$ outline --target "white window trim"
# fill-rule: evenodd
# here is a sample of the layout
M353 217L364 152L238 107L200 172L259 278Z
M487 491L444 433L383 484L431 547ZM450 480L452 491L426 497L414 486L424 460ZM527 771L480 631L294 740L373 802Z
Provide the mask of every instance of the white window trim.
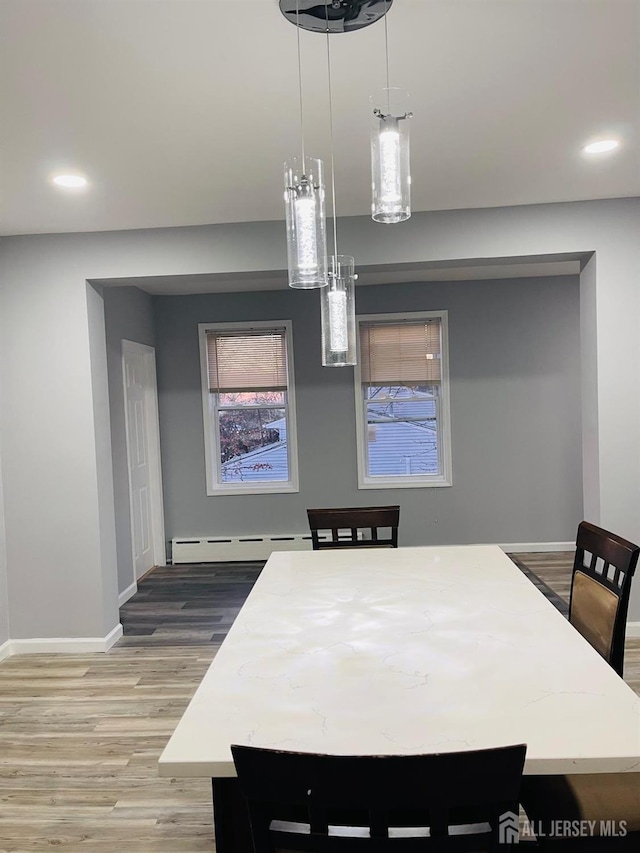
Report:
M448 311L412 312L358 315L356 319L358 356L354 375L358 482L358 489L382 489L447 487L452 485L451 433L450 410L448 335ZM418 321L423 319L441 319L442 350L441 355L441 381L439 403L440 454L442 469L442 475L412 475L408 477L371 477L366 474L366 422L365 407L361 387L360 322Z
M204 445L206 473L206 494L210 496L223 494L248 495L286 493L299 493L297 435L295 389L292 335L292 320L270 320L264 321L221 323L198 323L203 414ZM222 483L220 475L218 423L212 417L208 379L208 369L206 331L221 332L250 331L275 328L285 328L288 385L287 392L287 448L290 480L268 483Z

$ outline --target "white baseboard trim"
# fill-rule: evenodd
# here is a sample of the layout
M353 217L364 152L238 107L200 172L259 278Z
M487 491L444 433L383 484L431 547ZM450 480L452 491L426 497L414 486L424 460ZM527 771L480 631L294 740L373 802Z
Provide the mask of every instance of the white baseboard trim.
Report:
M535 552L575 551L575 541L571 542L521 543L500 544L499 547L504 551L508 553Z
M104 644L105 646L104 651L108 651L123 635L123 627L121 623L118 623L112 630L104 639Z
M7 658L13 654L12 647L12 641L7 639L0 647L0 661Z
M640 638L640 621L628 621L626 624L626 638L632 639L636 639Z
M137 583L135 580L132 584L119 594L118 603L119 607L126 603L137 591Z
M122 626L119 622L105 638L50 638L18 639L10 640L10 654L66 653L70 654L100 652L107 652L123 634Z

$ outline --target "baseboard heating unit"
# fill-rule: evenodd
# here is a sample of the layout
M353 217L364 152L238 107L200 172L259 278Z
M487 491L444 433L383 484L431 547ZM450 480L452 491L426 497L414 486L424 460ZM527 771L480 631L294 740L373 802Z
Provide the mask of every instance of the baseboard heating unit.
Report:
M267 560L273 551L296 550L311 550L311 535L303 534L258 535L237 537L172 538L172 564L232 561Z
M172 564L267 560L273 551L301 550L312 550L311 534L304 534L267 534L236 537L178 537L172 539ZM320 533L319 539L331 538L329 534L324 535ZM357 537L363 538L361 530ZM344 531L345 535L350 535L348 531ZM342 531L338 534L342 537Z

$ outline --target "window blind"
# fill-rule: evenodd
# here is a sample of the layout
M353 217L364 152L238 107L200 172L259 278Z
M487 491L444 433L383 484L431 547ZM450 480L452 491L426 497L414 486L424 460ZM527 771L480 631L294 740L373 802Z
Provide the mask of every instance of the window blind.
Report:
M441 319L434 319L411 322L365 322L360 324L361 377L363 384L374 385L423 385L439 383L441 379Z
M243 331L237 334L212 331L206 332L209 390L214 393L268 390L287 390L287 367L285 329L271 329L254 333Z

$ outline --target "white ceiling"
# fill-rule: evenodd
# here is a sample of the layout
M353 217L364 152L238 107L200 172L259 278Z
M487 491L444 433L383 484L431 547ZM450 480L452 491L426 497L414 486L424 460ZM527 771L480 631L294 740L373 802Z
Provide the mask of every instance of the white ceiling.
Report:
M296 29L280 15L277 0L0 0L0 234L143 228L283 218L281 162L298 150ZM415 117L412 123L413 209L417 211L640 195L640 0L395 0L388 17L392 83L410 89ZM339 214L369 213L368 99L372 90L384 85L383 24L331 37ZM307 151L328 159L327 83L324 35L302 32ZM74 169L87 173L91 185L83 192L64 192L49 183L52 172ZM623 142L617 153L590 159L579 150L590 139L615 135Z

